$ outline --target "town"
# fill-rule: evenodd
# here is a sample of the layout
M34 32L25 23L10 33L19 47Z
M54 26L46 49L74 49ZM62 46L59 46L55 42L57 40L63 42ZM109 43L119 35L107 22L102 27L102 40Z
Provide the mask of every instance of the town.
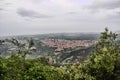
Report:
M96 43L98 41L94 40L72 40L58 39L42 39L44 40L39 40L45 45L51 47L56 48L55 51L61 51L67 48L71 48L82 47L88 47Z

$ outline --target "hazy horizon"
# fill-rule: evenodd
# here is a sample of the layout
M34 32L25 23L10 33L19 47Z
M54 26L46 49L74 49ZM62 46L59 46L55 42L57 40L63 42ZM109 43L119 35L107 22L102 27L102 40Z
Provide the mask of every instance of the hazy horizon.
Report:
M119 24L120 26L120 0L0 0L0 36L22 35L33 35L38 34L57 33L65 33L92 32L100 32L104 31L104 28L107 27L112 31L120 31Z

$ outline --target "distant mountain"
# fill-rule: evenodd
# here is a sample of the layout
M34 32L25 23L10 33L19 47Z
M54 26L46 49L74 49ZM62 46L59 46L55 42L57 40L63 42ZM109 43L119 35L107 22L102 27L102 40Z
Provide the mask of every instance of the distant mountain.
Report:
M97 40L99 36L99 33L51 33L51 34L33 35L33 36L31 36L32 37L34 38L44 39L44 38L54 38L54 39L67 39L67 40ZM29 37L30 37L30 36Z
M80 47L75 48L71 49L72 48L67 49L63 49L65 50L59 52L55 52L56 47L54 48L55 47L50 47L46 45L44 45L41 41L41 40L46 39L53 39L51 40L55 39L58 40L56 39L64 40L62 39L68 40L69 43L72 39L73 41L76 40L87 40L91 41L94 40L92 41L96 40L94 41L98 40L99 36L99 34L97 33L51 33L53 34L48 34L32 35L28 35L16 36L12 36L1 38L3 39L8 38L6 39L15 38L19 40L19 41L23 43L23 42L27 41L31 38L33 38L35 45L35 46L37 50L35 53L29 55L28 57L33 58L35 58L39 56L50 56L56 60L57 62L64 63L68 61L72 61L74 62L78 60L81 60L82 61L86 59L88 55L92 50L93 48L91 46L82 48ZM16 48L16 46L12 45L9 43L4 43L6 44L1 44L0 46L0 50L1 56L9 56L12 50ZM60 45L64 45L62 44L64 43L60 44ZM67 46L69 46L68 44Z
M31 38L40 39L48 38L61 39L74 40L97 40L99 36L99 33L50 33L48 34L43 34L29 35L23 35L15 36L1 37L0 38L0 39L4 38L2 39L9 38L16 38L22 40Z

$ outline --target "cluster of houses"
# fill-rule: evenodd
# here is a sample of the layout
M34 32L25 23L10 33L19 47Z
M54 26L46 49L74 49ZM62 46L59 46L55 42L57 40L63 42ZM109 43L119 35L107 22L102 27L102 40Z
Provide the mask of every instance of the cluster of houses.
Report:
M60 51L65 49L66 48L75 48L80 46L84 47L88 47L92 45L97 41L93 40L72 40L58 39L42 39L44 40L40 40L43 44L47 45L47 46L56 48L56 51Z

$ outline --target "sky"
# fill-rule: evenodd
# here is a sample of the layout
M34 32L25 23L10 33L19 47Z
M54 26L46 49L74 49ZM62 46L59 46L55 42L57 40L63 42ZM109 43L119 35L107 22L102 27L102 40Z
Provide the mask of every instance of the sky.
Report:
M107 27L111 30L113 31L117 31L120 30L119 26L120 24L120 0L0 0L0 36L20 35L38 34L51 33L60 33L67 32L65 33L76 32L99 32L104 31L104 28Z

